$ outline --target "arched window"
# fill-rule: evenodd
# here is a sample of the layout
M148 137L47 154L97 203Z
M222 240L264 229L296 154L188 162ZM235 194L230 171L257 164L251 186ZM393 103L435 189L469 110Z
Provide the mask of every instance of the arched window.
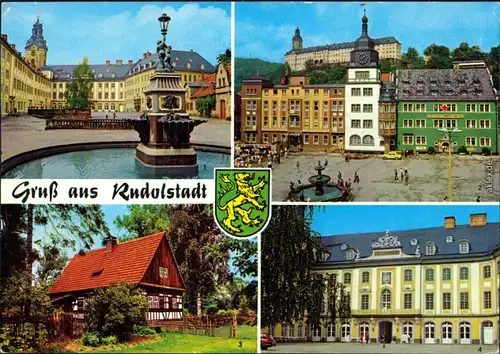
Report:
M361 144L361 139L359 135L352 135L349 140L350 145L353 146L360 146Z
M353 260L355 258L356 254L354 250L352 249L348 249L346 252L346 260Z
M363 146L374 146L374 139L371 135L367 135L363 137Z
M461 241L459 247L459 253L463 254L464 253L469 253L469 243L466 241Z
M381 308L384 309L391 309L391 291L388 289L383 289L381 295Z
M425 276L425 281L434 281L434 270L429 268L430 269L426 269Z
M115 104L113 103L111 103L111 110L114 111L115 111Z
M345 273L344 276L344 284L350 284L351 282L351 273Z
M469 275L468 268L466 267L461 267L460 270L460 280L468 280L469 277L467 276Z
M442 271L442 280L445 281L451 281L451 268L443 268Z
M434 243L430 243L426 245L426 255L435 255L436 251L436 247Z

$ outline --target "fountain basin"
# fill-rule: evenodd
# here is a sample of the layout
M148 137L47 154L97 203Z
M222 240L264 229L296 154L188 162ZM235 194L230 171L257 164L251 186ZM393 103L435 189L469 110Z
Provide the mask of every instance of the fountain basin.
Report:
M155 168L146 166L135 158L137 141L129 142L90 143L55 146L35 150L14 156L3 162L1 166L1 178L18 178L85 179L151 179L188 178L213 179L214 167L230 167L230 148L205 145L191 145L197 150L198 158L198 173L194 176L189 172L175 166L167 168Z
M334 184L329 183L322 186L324 192L321 196L316 193L317 188L317 184L307 184L300 187L295 188L294 192L289 194L289 201L300 201L300 197L303 193L305 200L309 200L312 202L338 202L349 201L351 197L350 193L346 189Z

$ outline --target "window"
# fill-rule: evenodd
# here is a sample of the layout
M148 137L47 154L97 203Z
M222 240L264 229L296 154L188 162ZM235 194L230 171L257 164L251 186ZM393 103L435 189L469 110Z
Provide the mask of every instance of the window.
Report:
M357 135L352 135L349 140L350 145L353 146L361 146L361 137Z
M278 122L277 117L273 117L272 123L272 127L275 128L279 127L278 126Z
M469 276L468 278L468 268L466 267L461 267L460 270L460 280L468 280Z
M361 310L368 310L369 308L369 295L367 294L362 294L361 297Z
M415 111L420 112L425 112L426 110L426 105L424 104L416 104L415 107Z
M363 146L374 146L374 139L371 135L367 135L363 137Z
M442 280L445 281L451 281L451 268L443 268L442 271Z
M476 138L474 137L466 137L465 141L465 145L468 146L476 146Z
M466 104L466 111L469 112L476 112L476 105L474 104Z
M416 136L416 145L426 145L426 137L424 136Z
M490 105L488 104L479 104L479 111L482 112L490 112Z
M446 128L456 128L457 126L457 120L451 119L447 119L449 120L445 120L446 126Z
M443 310L451 310L451 293L449 292L447 292L442 294L442 304Z
M363 104L363 112L366 113L372 113L373 111L373 105L371 104Z
M381 294L381 308L384 309L391 309L391 291L388 289L384 289Z
M491 146L491 139L489 137L483 138L485 137L481 137L480 140L480 146L482 147L487 146L487 147Z
M343 112L344 110L344 104L341 100L341 102L339 102L338 111Z
M323 120L323 127L324 129L328 128L328 117L324 117Z
M412 307L412 293L404 293L404 309L411 309Z
M404 280L405 282L409 282L412 281L412 270L410 269L405 269L404 272Z
M390 272L382 272L382 285L387 284L391 285L390 284L392 283L391 279L392 273Z
M492 307L492 302L491 291L485 291L483 294L483 305L484 309L491 309Z
M363 120L363 128L368 129L374 128L373 127L373 121L371 120Z
M355 112L356 113L361 112L361 105L359 104L351 104L351 112Z
M355 72L355 79L358 80L369 80L369 71L359 71Z
M351 122L351 128L361 128L361 120L355 119L354 118Z
M363 96L373 96L373 89L371 88L363 88Z
M403 112L412 112L413 110L413 104L403 104Z
M425 296L425 310L433 310L434 308L434 293L426 293Z
M286 128L287 126L287 119L286 117L282 117L281 120L281 128Z
M304 144L309 144L309 135L305 134L307 135L304 135Z
M476 120L466 120L466 127L469 128L476 128Z
M425 276L425 280L428 281L434 281L434 270L432 269L426 269Z
M361 96L361 88L352 88L351 91L351 96Z
M413 126L413 120L409 119L404 119L403 122L403 127L406 128L412 128Z
M413 139L414 137L410 135L404 135L403 138L403 144L408 145L413 145Z
M426 245L426 255L435 255L436 251L436 247L434 243L430 243Z
M467 292L461 292L460 295L460 309L464 310L469 309L469 293Z
M350 284L351 282L351 273L345 273L344 276L344 284Z
M267 127L269 123L269 118L267 117L263 117L263 126Z
M328 145L328 141L329 141L328 135L323 135L323 145Z
M370 273L366 271L362 273L362 283L368 283L370 279Z
M461 241L459 247L459 251L461 254L465 253L469 253L469 243L466 241Z
M319 137L318 135L314 135L313 140L314 145L318 145L319 143Z
M485 278L486 279L491 277L491 266L487 265L486 264L483 268L483 278Z
M268 143L269 141L269 139L268 134L263 134L263 141L264 143Z
M480 128L489 129L490 127L490 120L480 120L479 123Z
M148 307L151 308L160 308L159 303L159 297L157 296L148 296Z
M348 249L346 252L346 260L353 260L355 258L356 254L354 250L352 249Z

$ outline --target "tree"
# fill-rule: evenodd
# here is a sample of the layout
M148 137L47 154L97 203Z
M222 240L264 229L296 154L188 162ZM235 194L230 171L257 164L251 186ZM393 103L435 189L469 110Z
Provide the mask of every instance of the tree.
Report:
M1 219L4 225L0 240L0 258L1 262L0 275L0 290L3 289L10 277L17 272L22 272L26 270L27 249L26 244L26 240L22 237L26 232L26 208L22 205L6 205L1 206Z
M92 86L93 73L88 63L88 57L84 57L82 62L79 62L78 65L73 72L72 80L69 86L66 94L66 98L67 104L70 108L75 109L87 109L90 105L90 94Z
M209 118L211 115L211 111L215 108L216 102L215 96L214 95L211 95L202 97L196 99L196 106L197 110L203 118L204 117Z
M317 260L318 250L323 250L319 241L319 236L312 231L311 225L314 208L296 205L273 206L271 221L261 237L262 249L261 296L262 300L261 321L263 327L273 327L279 322L285 322L289 323L293 320L303 320L306 311L320 311L312 307L320 305L311 303L311 295L319 297L317 293L311 294L311 291L320 291L318 278L313 276L313 267ZM310 319L315 321L314 314Z
M259 75L265 77L270 80L275 84L280 84L282 78L285 72L285 64L270 62L258 59L235 58L234 72L235 92L241 91L242 81L253 75Z
M485 58L486 62L491 68L491 74L493 79L494 87L498 90L500 90L500 46L495 46L497 47L492 47L489 53L485 54Z
M227 49L224 53L219 55L217 58L217 63L220 64L222 63L224 65L231 65L231 50L229 49Z
M100 333L102 337L113 335L124 335L125 338L127 333L132 333L134 325L142 325L146 324L146 317L148 306L146 297L141 289L132 284L121 283L105 288L100 288L96 290L94 294L88 301L86 308L86 317L88 321L88 327L90 331L96 332Z
M481 52L480 47L476 46L469 47L468 42L463 42L451 52L452 60L455 61L462 61L481 60L485 59L485 54Z
M121 216L117 216L114 223L119 229L126 229L129 234L118 239L123 242L133 239L151 234L168 230L169 224L166 216L170 213L170 206L166 205L128 205L129 214Z
M37 277L38 281L51 284L56 280L61 273L63 269L66 265L69 259L63 250L53 245L43 245L41 256L38 259Z
M379 68L382 73L390 73L394 70L392 68L392 63L390 60L386 59L381 59L379 62Z
M445 46L441 46L433 44L424 49L424 54L427 58L427 68L432 69L452 69L452 60L449 48Z

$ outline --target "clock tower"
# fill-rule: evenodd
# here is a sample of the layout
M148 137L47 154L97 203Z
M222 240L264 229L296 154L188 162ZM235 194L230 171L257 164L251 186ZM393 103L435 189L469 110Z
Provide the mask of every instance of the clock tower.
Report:
M380 74L378 67L379 54L375 49L374 41L368 35L368 20L365 9L365 13L362 19L362 32L360 37L356 40L354 49L351 53L350 62L348 66L345 99L346 107L345 114L346 118L345 135L345 151L360 152L382 153L384 150L384 141L383 137L379 136L379 123L378 119L380 88L381 87Z
M39 18L37 15L37 20L33 27L32 31L32 35L26 43L25 48L25 56L27 60L37 68L42 67L46 65L48 48L47 43L43 36L43 27L39 20Z

